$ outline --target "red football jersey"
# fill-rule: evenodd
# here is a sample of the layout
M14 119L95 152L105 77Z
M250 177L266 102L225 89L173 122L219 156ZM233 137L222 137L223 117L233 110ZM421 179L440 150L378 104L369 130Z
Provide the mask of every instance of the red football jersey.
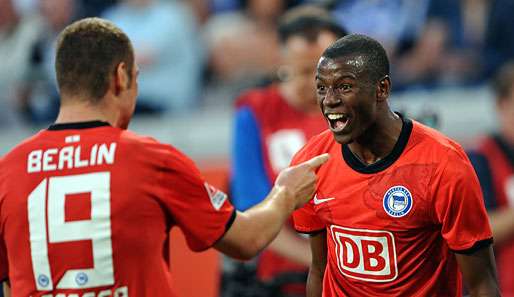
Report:
M295 164L327 151L331 156L328 162L320 167L316 195L308 204L294 213L295 228L301 232L327 231L327 263L323 283L323 297L343 296L461 296L461 282L456 259L452 252L468 252L492 242L492 235L477 178L465 154L459 145L436 131L405 118L401 134L391 154L372 165L364 165L346 146L342 146L335 141L329 130L315 137L294 157Z
M9 278L13 296L77 297L110 296L173 296L168 265L168 236L171 226L180 226L191 249L199 251L209 248L223 235L235 217L235 212L223 193L204 182L193 162L174 148L124 130L114 128L103 122L87 122L72 124L56 124L25 141L0 160L0 279Z

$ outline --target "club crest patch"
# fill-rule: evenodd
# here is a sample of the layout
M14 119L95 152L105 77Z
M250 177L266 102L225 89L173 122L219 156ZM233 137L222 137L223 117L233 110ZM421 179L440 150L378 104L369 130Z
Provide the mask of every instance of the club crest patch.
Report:
M393 217L398 218L402 217L408 214L412 208L413 203L413 199L411 194L407 188L403 186L392 186L385 194L383 200L383 207L385 211L388 215Z

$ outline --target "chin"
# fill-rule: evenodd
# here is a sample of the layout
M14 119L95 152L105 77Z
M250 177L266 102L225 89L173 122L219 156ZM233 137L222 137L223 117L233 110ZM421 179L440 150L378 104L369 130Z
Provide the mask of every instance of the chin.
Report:
M333 133L334 138L336 142L342 145L345 145L350 143L353 142L353 138L352 138L351 134L339 134Z

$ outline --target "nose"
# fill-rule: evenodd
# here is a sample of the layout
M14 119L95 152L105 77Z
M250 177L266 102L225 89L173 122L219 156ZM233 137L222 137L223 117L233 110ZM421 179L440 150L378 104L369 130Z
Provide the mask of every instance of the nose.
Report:
M339 98L332 87L329 87L324 98L323 103L326 107L335 107L341 104L342 102L341 98Z

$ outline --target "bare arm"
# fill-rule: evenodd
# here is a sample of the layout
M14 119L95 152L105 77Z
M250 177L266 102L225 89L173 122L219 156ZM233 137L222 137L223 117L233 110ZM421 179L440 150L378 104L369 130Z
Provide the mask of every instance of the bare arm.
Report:
M312 257L312 260L308 276L306 289L307 297L322 297L322 292L323 278L325 270L327 258L326 231L318 234L311 236L310 241Z
M470 254L455 254L467 289L472 297L496 297L501 296L498 285L495 262L492 245L487 246L489 247L484 247Z
M235 221L223 237L214 247L221 252L231 257L246 260L255 256L275 238L290 213L294 210L295 206L286 189L274 187L271 192L264 201L244 212L238 212Z
M244 212L238 212L235 221L219 242L215 243L215 248L228 256L241 259L249 259L255 256L275 238L292 212L310 200L314 192L317 179L314 170L329 159L327 154L314 158L298 165L286 169L281 172L277 178L275 185L264 201Z
M279 233L276 238L272 242L269 247L270 249L291 261L304 265L307 267L311 264L311 256L309 240L298 235L292 228L287 225L284 225Z
M493 236L496 244L500 245L507 240L514 238L514 208L508 208L506 209L501 209L489 212L489 217L493 233Z

